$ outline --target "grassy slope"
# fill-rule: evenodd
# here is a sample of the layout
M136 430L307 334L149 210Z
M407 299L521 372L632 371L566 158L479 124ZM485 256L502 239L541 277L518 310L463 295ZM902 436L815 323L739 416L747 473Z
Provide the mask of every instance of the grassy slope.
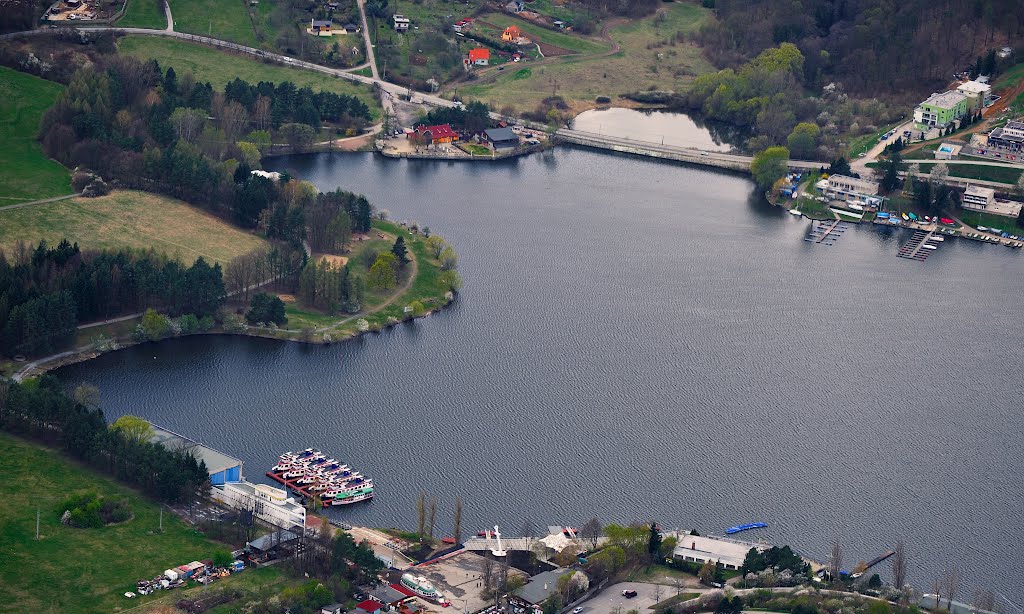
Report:
M610 49L606 43L581 36L546 29L521 19L516 18L506 13L490 13L480 16L481 20L497 26L503 30L509 26L514 25L520 28L524 35L534 42L541 42L575 52L586 54L598 53ZM501 33L497 32L496 38L500 38Z
M267 17L273 8L272 2L265 0L253 8L242 0L170 0L176 31L212 36L216 38L254 47L260 47L262 43L273 43L274 34L268 24ZM254 20L250 18L250 10L255 16ZM254 30L253 20L257 26Z
M1012 184L1016 182L1021 175L1022 171L1018 169L1006 167L957 164L953 162L946 162L951 176L972 179L977 179ZM933 165L942 161L913 160L912 162L921 166L922 172L929 172Z
M157 59L163 67L173 66L177 72L191 71L198 80L211 82L217 90L236 77L254 84L262 80L278 83L286 80L295 83L297 87L309 86L316 91L327 91L358 96L369 106L375 118L380 117L381 111L380 105L368 86L306 70L264 63L256 59L224 52L200 45L174 39L142 36L130 36L122 38L118 45L121 52L144 60Z
M63 88L57 84L0 66L0 141L3 145L0 149L0 205L57 196L71 193L70 174L66 168L45 156L36 138L43 112L54 103Z
M131 191L117 191L106 196L94 199L80 198L0 211L0 247L8 251L19 239L32 243L44 238L53 245L65 237L87 248L114 248L124 246L140 248L152 247L170 254L176 254L189 263L199 256L225 263L236 256L266 244L264 240L238 229L199 209L177 200L153 194Z
M117 26L159 29L166 28L167 24L165 15L160 0L128 0L128 6L124 16L117 22Z
M159 523L157 505L135 492L67 461L54 453L0 432L0 460L5 470L4 495L0 500L0 542L0 610L24 612L111 612L128 604L122 593L134 589L135 580L156 575L169 567L208 557L221 546L204 538L167 512L163 516L163 534L155 533ZM56 507L71 493L95 491L109 497L128 497L135 517L126 523L101 529L75 529L61 525ZM41 509L41 541L34 540L36 509ZM131 602L134 607L157 596L151 596Z
M558 88L557 93L565 98L591 104L597 96L615 96L644 89L651 85L661 89L683 90L696 75L711 71L713 67L702 57L699 48L682 42L650 50L646 46L668 39L678 31L693 32L711 15L707 10L691 4L673 3L662 6L665 17L660 21L653 16L623 24L610 30L610 35L623 49L613 56L588 60L571 58L556 64L530 68L530 75L524 79L520 71L507 70L494 84L460 86L460 94L496 104L500 108L508 103L520 111L531 109L542 99L551 95L554 81Z

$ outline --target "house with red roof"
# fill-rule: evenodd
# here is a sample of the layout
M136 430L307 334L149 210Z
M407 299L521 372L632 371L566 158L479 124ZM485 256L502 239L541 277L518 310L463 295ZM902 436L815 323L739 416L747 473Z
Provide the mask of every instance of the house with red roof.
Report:
M501 37L503 41L517 43L522 36L521 29L514 25L513 25L506 28L503 32Z
M384 609L384 605L377 601L370 599L368 599L361 602L356 606L357 614L378 614Z
M486 48L476 48L470 50L468 55L469 63L472 65L485 66L489 64L490 56L490 51Z
M427 142L434 145L454 142L459 140L459 135L451 128L450 124L441 124L443 125L427 126L421 125L416 127L414 132L409 134L411 139L413 134Z

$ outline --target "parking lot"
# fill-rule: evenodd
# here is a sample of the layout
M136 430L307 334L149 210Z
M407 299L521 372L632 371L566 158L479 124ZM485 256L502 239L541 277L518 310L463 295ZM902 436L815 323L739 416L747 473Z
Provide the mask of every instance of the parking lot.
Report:
M671 586L632 582L624 582L608 586L583 604L581 614L624 614L630 610L635 609L642 613L649 612L649 608L659 601L663 601L675 595L675 588ZM624 590L633 590L637 592L636 597L628 598L622 595ZM655 592L660 588L660 600L655 598ZM684 592L694 590L683 588Z

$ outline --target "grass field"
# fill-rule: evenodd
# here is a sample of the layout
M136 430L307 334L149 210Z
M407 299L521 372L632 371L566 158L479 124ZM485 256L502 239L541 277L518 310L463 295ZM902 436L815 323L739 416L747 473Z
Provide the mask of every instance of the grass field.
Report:
M1023 170L1007 167L958 164L954 163L947 163L951 176L1013 184L1017 181ZM929 172L936 162L928 162L915 160L914 163L920 164L922 172Z
M0 206L20 202L68 194L72 192L69 170L46 157L36 138L43 112L53 104L63 89L61 85L4 67L0 67L0 143L4 143L0 150Z
M163 67L173 66L177 72L191 71L198 81L210 81L218 90L237 77L254 84L260 81L280 82L291 81L298 87L310 86L314 91L327 91L358 96L369 106L375 118L380 118L381 107L369 86L307 70L265 63L253 58L217 50L205 46L169 38L142 36L126 36L119 41L119 51L145 60L157 59Z
M577 35L550 30L504 13L488 13L480 16L480 20L495 25L502 31L509 26L514 25L520 28L524 35L534 42L540 42L578 53L585 54L599 53L610 48L605 42ZM501 31L490 34L500 40Z
M152 247L190 262L199 256L224 263L241 254L266 244L263 239L240 230L197 208L167 197L136 191L116 191L106 196L92 199L78 198L50 203L0 211L0 247L8 251L18 241L37 242L43 238L53 245L65 237L85 248Z
M682 90L699 74L709 72L714 69L702 56L699 48L684 42L671 42L677 33L694 32L709 16L711 12L696 5L678 3L664 4L659 11L660 17L651 16L623 24L610 30L610 35L621 47L621 51L611 56L588 59L570 56L547 65L529 67L529 74L508 70L494 82L480 85L460 85L459 91L461 95L491 103L500 108L509 104L519 111L533 109L540 101L554 92L571 102L575 111L593 107L596 96L616 96L649 88Z
M166 28L167 23L161 0L128 0L128 5L124 16L117 22L117 26L159 29Z
M169 0L175 25L177 31L210 36L216 38L254 47L261 47L265 43L273 43L274 33L268 22L268 16L273 7L273 2L266 0L252 7L242 0Z
M972 227L985 226L991 228L996 228L1016 234L1016 231L1024 230L1024 226L1019 225L1015 218L968 210L963 210L959 217L964 222Z
M112 612L172 594L152 595L129 601L122 594L133 589L136 580L155 576L171 566L209 557L224 546L208 540L168 513L163 514L163 533L158 532L159 507L138 493L66 460L55 452L45 449L0 432L0 457L5 473L4 495L0 500L0 537L4 545L0 552L0 610L15 612ZM98 529L75 529L61 524L58 506L70 494L91 491L108 497L129 498L134 517L125 523ZM41 540L35 540L36 509L41 511ZM183 592L179 591L173 597L180 598Z

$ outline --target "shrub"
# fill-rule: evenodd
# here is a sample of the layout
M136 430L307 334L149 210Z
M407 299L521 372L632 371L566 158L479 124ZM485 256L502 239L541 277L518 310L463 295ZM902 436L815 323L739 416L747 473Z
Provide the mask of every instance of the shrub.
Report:
M610 97L604 96L599 96L597 97L596 98L596 103L599 104L609 104L612 102L611 101Z
M177 322L182 334L191 334L199 331L200 327L200 322L196 316L192 314L187 314L180 317Z
M271 323L278 325L284 325L287 321L285 314L285 306L282 300L277 296L261 292L256 294L251 298L250 308L244 316L250 325L258 322Z
M131 516L131 510L127 499L106 500L95 493L87 493L71 496L60 505L58 511L61 515L62 521L73 527L80 528L100 528L107 524L127 521Z

